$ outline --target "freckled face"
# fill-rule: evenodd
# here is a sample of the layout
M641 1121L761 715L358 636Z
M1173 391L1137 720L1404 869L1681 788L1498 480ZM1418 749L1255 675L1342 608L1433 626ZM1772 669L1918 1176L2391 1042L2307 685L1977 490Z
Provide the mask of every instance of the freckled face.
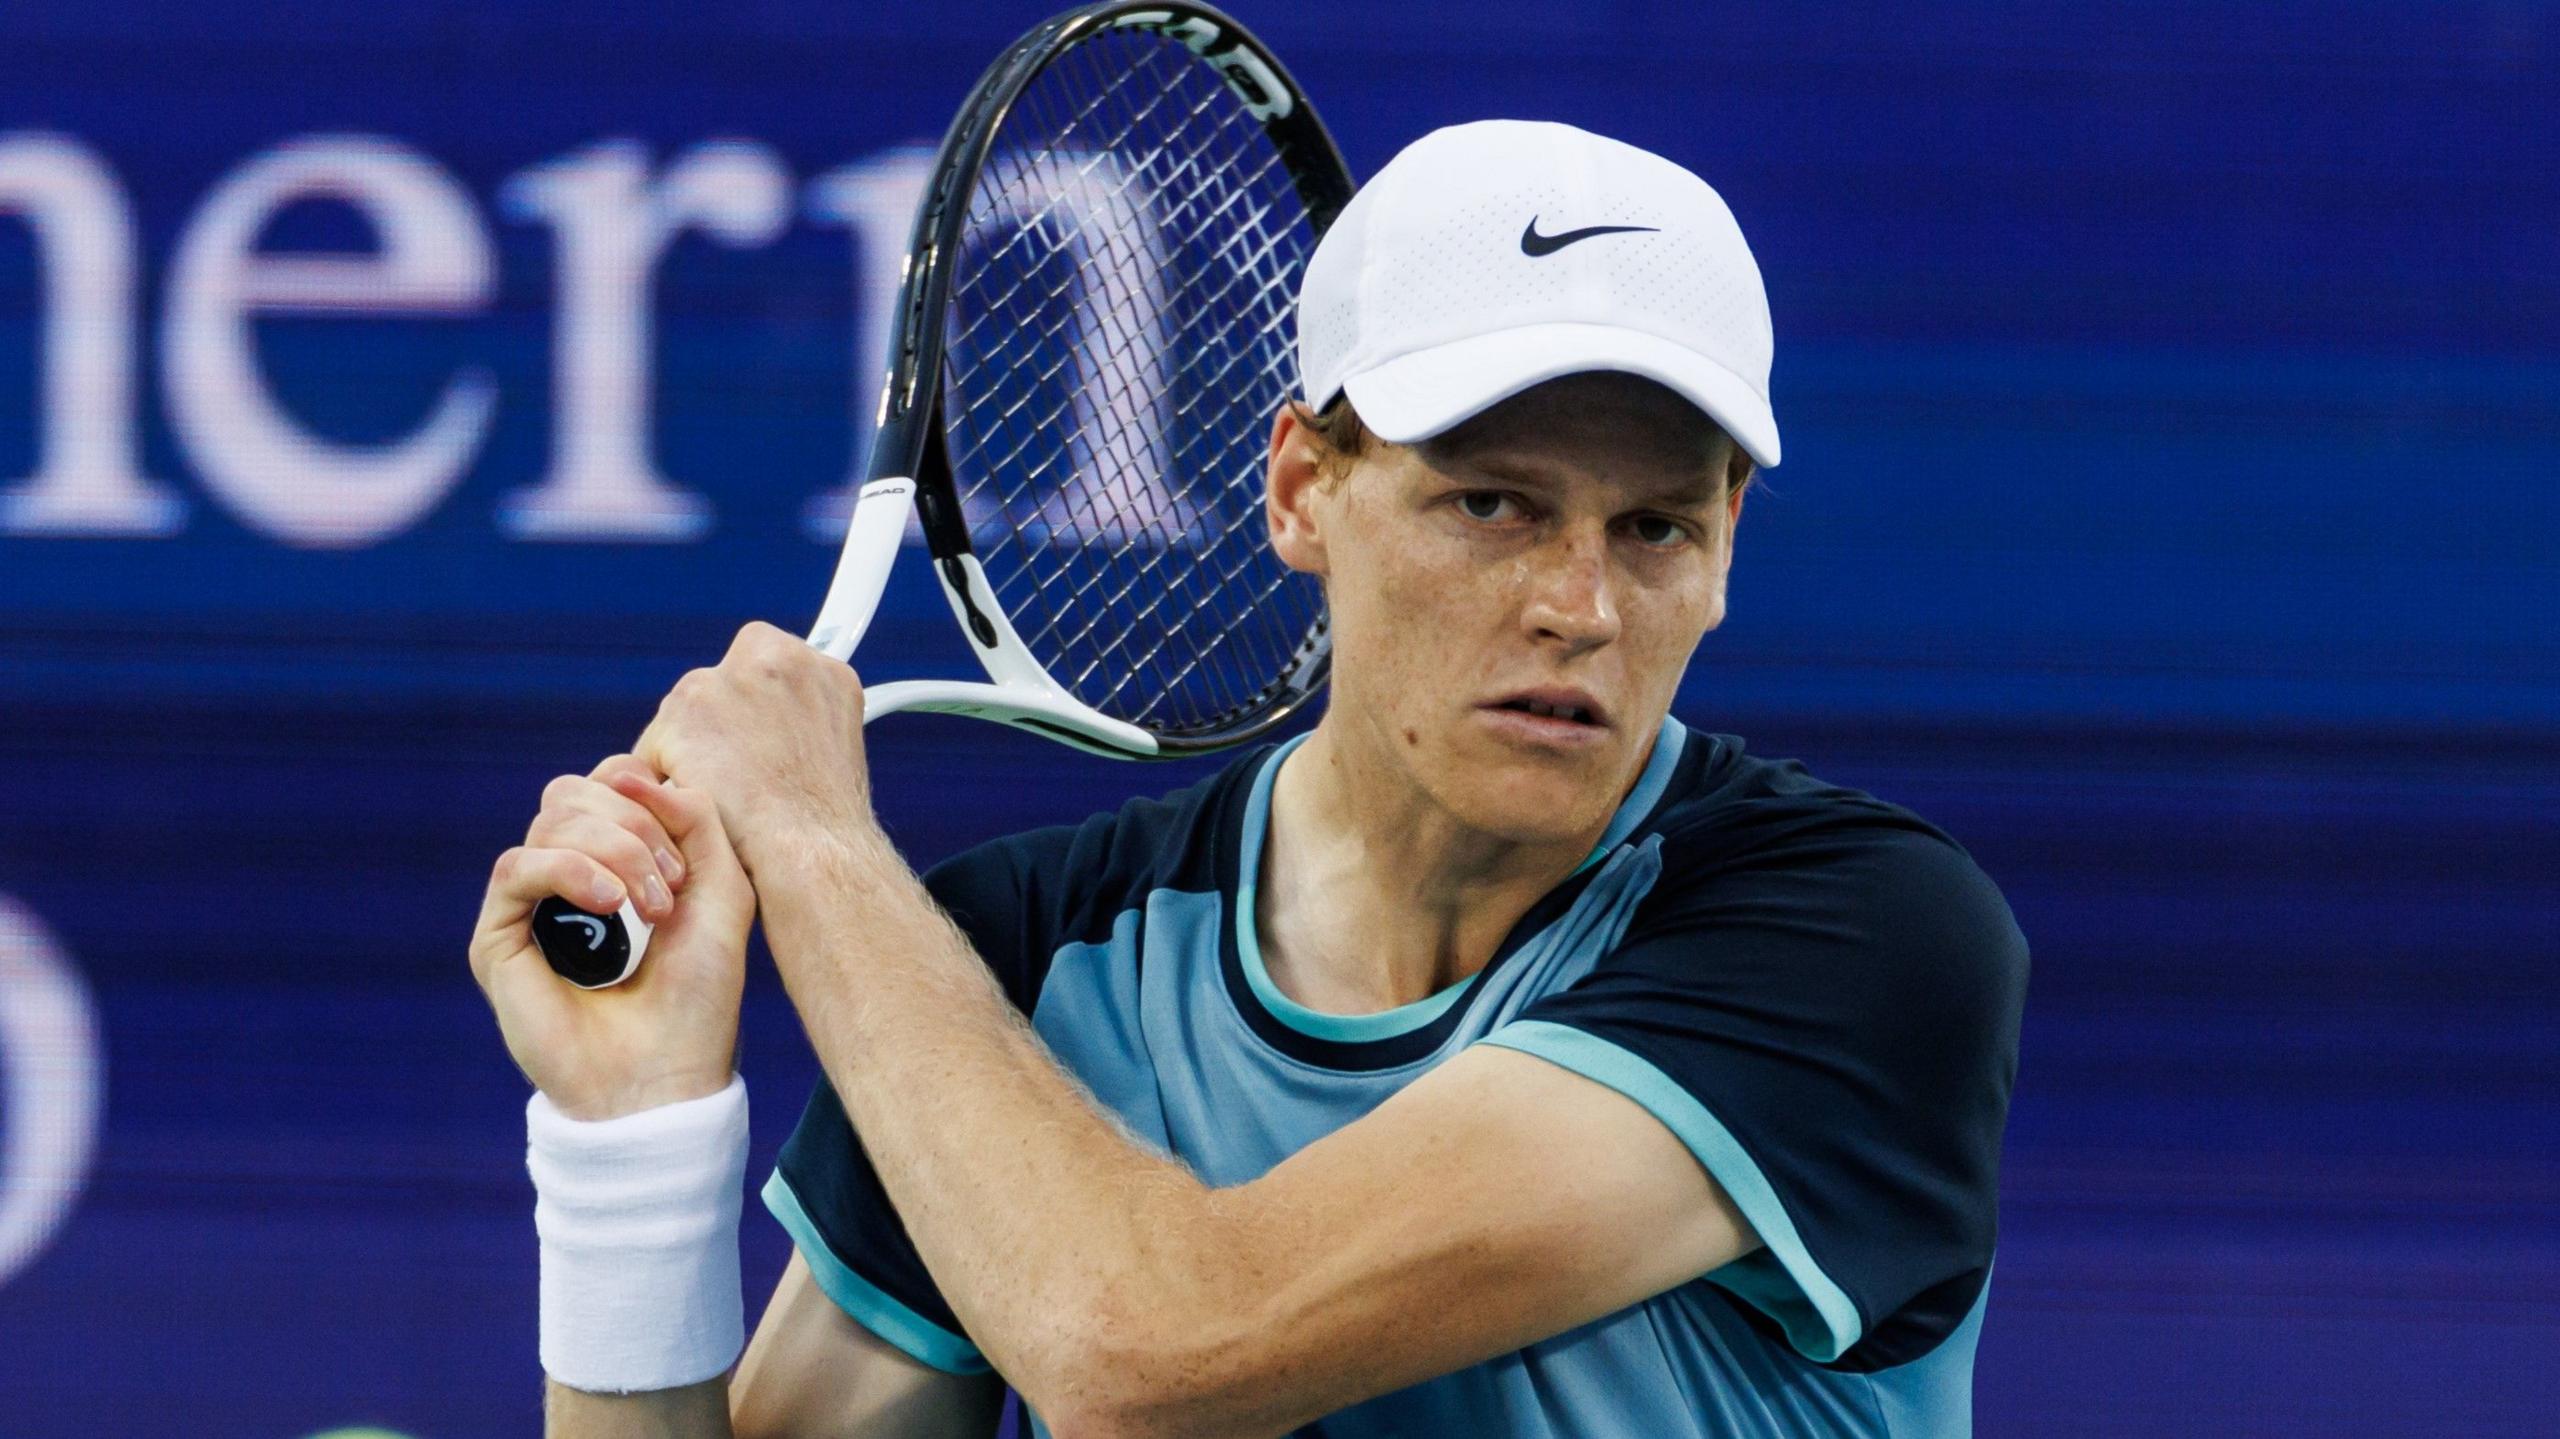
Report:
M1361 732L1346 738L1399 764L1434 801L1472 827L1519 842L1562 841L1600 830L1641 767L1693 649L1721 621L1739 499L1727 482L1735 451L1719 429L1673 392L1635 377L1593 373L1543 384L1418 447L1373 444L1342 480L1310 497L1310 521L1321 536L1334 650L1330 720Z

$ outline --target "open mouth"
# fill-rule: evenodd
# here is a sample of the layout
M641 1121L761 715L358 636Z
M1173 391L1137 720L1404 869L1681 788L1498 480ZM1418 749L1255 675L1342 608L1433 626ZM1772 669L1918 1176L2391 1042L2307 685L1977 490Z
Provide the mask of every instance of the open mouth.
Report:
M1500 702L1495 708L1583 725L1596 726L1600 723L1598 712L1592 707L1568 703L1548 702L1526 696Z
M1523 699L1504 702L1499 708L1532 714L1543 717L1562 719L1578 723L1591 723L1592 719L1589 711L1579 707L1551 705L1532 700Z

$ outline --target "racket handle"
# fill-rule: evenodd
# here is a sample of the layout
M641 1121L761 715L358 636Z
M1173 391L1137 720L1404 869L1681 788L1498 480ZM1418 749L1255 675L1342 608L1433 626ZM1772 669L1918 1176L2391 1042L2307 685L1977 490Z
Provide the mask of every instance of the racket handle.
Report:
M627 900L612 914L597 916L553 895L537 903L531 921L533 936L553 971L582 989L599 989L621 983L639 968L653 929Z

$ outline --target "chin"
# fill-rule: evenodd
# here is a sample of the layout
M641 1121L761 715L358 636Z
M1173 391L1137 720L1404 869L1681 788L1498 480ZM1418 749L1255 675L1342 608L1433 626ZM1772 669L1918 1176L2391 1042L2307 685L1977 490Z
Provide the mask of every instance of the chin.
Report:
M1585 768L1514 763L1475 768L1457 783L1450 807L1469 827L1511 842L1526 844L1556 843L1574 840L1605 822L1617 799L1606 772L1573 773Z
M1449 783L1441 789L1444 804L1473 828L1519 843L1558 842L1578 838L1605 824L1618 805L1640 754L1629 754L1624 733L1609 733L1598 742L1552 749L1495 729L1472 727L1447 753Z

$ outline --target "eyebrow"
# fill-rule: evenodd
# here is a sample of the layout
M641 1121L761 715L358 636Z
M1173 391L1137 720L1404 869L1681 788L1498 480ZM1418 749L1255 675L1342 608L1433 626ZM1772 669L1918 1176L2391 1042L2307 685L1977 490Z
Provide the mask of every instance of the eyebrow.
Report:
M1437 457L1448 462L1462 463L1495 479L1548 491L1570 482L1550 465L1514 457L1494 449L1472 454L1463 453ZM1636 491L1635 504L1710 507L1721 498L1724 477L1711 465L1687 478Z

